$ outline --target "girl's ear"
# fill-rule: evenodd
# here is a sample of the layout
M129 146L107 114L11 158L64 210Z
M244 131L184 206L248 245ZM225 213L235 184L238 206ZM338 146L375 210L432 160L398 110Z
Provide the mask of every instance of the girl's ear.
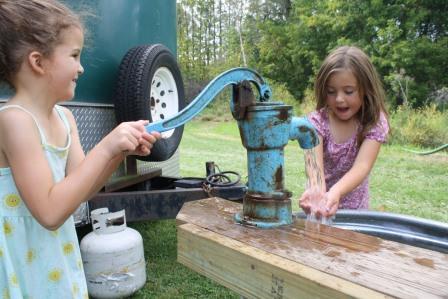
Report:
M37 73L43 75L45 72L42 62L43 62L43 57L41 53L36 51L34 51L30 53L27 58L29 64L32 70Z

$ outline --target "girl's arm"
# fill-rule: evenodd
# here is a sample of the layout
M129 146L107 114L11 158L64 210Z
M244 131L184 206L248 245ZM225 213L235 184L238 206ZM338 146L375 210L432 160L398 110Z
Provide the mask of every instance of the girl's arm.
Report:
M64 108L68 120L71 128L71 132L72 144L68 158L66 171L67 175L80 164L84 160L85 156L84 152L81 145L78 131L77 127L76 122L70 110ZM98 176L94 185L87 198L87 200L97 193L105 184L109 178L125 158L126 156L122 151L119 154L112 158L108 164L103 170L100 176ZM152 147L152 143L147 141L143 139L139 141L140 144L138 145L136 154L145 155L151 154L149 151ZM160 134L155 132L151 132L156 139L160 139Z
M85 155L80 142L79 134L77 126L74 118L72 114L69 110L64 108L64 111L68 119L71 130L71 135L72 143L69 154L67 162L66 174L69 174L80 165L85 158ZM117 168L124 159L125 155L121 153L110 160L107 166L103 170L100 176L97 177L94 185L87 198L89 199L100 190L105 184L109 178Z
M24 112L11 109L11 111L4 111L0 123L0 139L15 181L21 196L31 213L40 224L49 229L57 229L74 212L81 202L87 200L98 183L98 178L104 176L104 170L112 166L111 161L118 155L125 151L135 151L139 144L139 140L145 139L147 143L155 143L155 137L145 133L143 121L122 124L116 128L91 150L84 160L74 167L70 166L70 171L64 179L56 184L53 180L52 173L43 151L38 130L32 118Z
M340 199L342 197L356 188L369 174L376 160L381 147L381 143L377 141L369 139L364 139L354 163L351 169L334 185L330 189L327 193L328 200L327 209L329 215L334 215L337 211Z

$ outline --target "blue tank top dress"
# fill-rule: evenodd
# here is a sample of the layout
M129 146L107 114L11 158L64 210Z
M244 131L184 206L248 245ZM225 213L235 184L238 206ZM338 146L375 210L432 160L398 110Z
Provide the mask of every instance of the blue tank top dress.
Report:
M75 298L88 298L86 282L73 217L69 217L63 225L56 230L51 231L41 226L31 214L20 196L13 178L10 168L0 168L0 298L9 298L13 299L20 298L48 299ZM14 105L0 107L0 111L7 109L21 109L32 116L39 130L44 151L52 172L54 181L58 182L64 178L68 153L71 144L69 123L61 107L55 106L56 111L64 123L67 131L67 142L65 147L58 147L51 145L46 142L45 136L36 119L31 113L20 106Z

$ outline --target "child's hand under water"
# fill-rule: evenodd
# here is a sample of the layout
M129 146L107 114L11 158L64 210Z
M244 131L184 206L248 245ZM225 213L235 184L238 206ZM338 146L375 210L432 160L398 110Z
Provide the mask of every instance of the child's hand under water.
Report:
M335 215L338 209L339 203L341 197L342 196L332 189L330 189L326 194L326 209L328 216L332 216Z
M310 188L312 189L308 189L304 192L299 200L299 205L304 211L307 215L311 214L318 219L325 217L332 216L328 214L327 203L327 197L326 193L314 188Z

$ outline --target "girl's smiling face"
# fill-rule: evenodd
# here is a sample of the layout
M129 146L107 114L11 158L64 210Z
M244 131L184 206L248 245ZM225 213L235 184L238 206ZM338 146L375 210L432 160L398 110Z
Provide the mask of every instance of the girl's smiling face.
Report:
M326 87L326 103L328 107L339 120L346 121L351 120L359 111L362 105L362 95L356 78L351 71L344 69L334 72L329 78Z
M68 100L74 97L77 79L84 71L80 61L80 58L83 45L83 33L78 27L71 27L61 32L61 43L57 45L48 59L46 59L46 65L49 77L49 84L54 93L54 96L59 100Z

